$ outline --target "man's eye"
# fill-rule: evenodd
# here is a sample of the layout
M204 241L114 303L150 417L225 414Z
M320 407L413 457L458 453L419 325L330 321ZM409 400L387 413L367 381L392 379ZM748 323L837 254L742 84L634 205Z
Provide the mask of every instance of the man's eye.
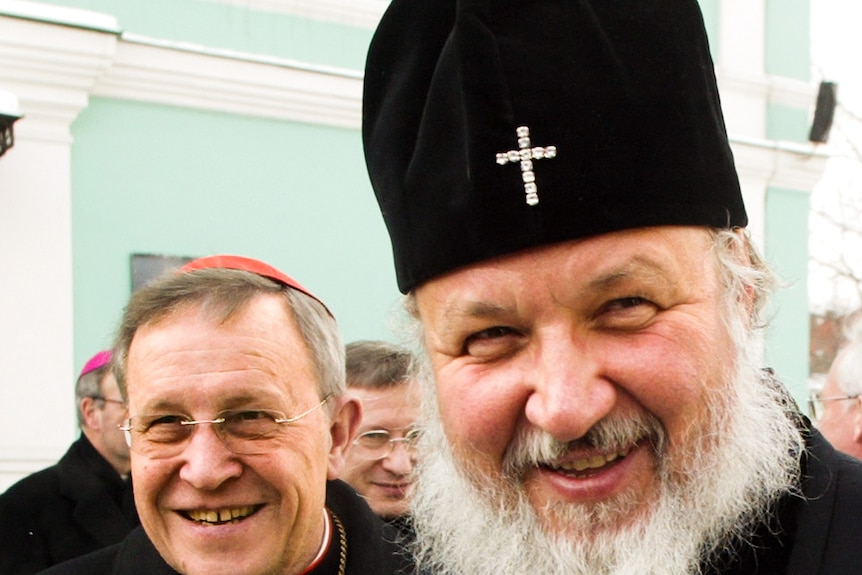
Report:
M270 420L274 419L268 412L259 410L245 410L243 411L238 411L230 413L231 420L237 422L243 422L265 420Z
M487 357L503 353L507 350L507 346L512 336L516 336L517 332L512 328L504 326L494 326L474 333L467 337L465 341L464 350L467 355L479 357Z
M186 420L185 416L175 415L162 415L160 416L155 416L145 424L145 430L150 430L154 428L180 426L182 421Z
M495 326L472 334L468 338L468 342L473 341L488 340L506 336L514 332L509 327L499 326Z
M638 296L629 296L611 300L603 306L596 318L599 324L607 328L630 329L640 329L649 324L659 311L658 307L648 299Z
M386 444L390 438L390 433L380 430L382 431L372 431L363 433L358 437L357 442L369 448L376 448Z
M649 303L646 299L638 296L630 296L628 297L621 298L614 300L607 305L607 309L626 309Z

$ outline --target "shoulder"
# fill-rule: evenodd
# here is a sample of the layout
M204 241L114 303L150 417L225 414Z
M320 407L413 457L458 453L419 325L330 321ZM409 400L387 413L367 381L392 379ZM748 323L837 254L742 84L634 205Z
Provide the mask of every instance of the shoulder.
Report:
M858 573L862 558L862 545L859 545L858 518L862 509L862 462L835 450L817 430L812 429L805 435L808 448L806 453L801 503L796 521L796 541L791 562L795 569L788 573L841 575Z
M149 539L142 527L138 526L120 543L87 554L57 565L38 575L79 575L83 573L90 575L138 575L142 573L149 575L173 575L177 574L161 557Z
M40 573L39 575L79 575L83 573L90 575L108 575L113 573L113 566L121 544L111 546L101 549L58 564Z
M348 547L348 573L384 575L406 574L412 572L412 563L406 550L396 541L398 537L394 530L373 513L365 500L343 481L335 480L327 483L327 506L342 522L347 533Z
M24 477L9 487L0 497L0 505L4 508L13 504L17 507L28 505L30 501L35 499L42 500L49 494L58 491L59 481L59 475L57 465L53 465Z

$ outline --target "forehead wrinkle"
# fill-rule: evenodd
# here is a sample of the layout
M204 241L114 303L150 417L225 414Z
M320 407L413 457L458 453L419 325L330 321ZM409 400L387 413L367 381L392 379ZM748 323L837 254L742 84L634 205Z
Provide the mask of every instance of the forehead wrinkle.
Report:
M509 313L509 309L500 304L476 300L471 300L464 302L458 302L446 308L442 314L441 331L446 331L447 326L455 326L465 319L492 319L497 318Z
M671 272L668 268L667 264L654 258L638 254L606 271L600 271L598 276L590 279L586 287L588 291L600 291L608 289L631 278L638 279L653 279L666 280L672 278Z

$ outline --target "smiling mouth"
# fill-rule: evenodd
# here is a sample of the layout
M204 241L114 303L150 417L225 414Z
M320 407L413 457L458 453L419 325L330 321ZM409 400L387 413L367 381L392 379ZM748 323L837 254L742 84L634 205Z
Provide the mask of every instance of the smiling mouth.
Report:
M622 450L605 454L598 454L587 457L575 458L571 460L557 463L550 463L542 466L552 471L557 472L576 477L589 477L617 463L624 458L631 452L632 448Z
M262 506L242 506L240 507L211 510L203 509L185 511L181 513L188 519L202 525L220 525L232 523L236 523L256 513Z

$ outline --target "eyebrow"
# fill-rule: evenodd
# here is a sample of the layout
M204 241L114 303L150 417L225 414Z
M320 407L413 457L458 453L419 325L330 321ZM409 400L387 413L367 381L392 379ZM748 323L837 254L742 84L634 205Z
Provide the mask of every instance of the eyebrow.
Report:
M667 280L672 277L668 266L652 258L641 255L637 255L613 269L590 280L583 291L602 291L613 287L631 278L640 279L656 278L662 280Z
M508 313L508 309L504 306L477 300L472 300L464 302L460 302L451 307L446 309L443 315L445 319L459 318L464 317L480 319L495 318Z

